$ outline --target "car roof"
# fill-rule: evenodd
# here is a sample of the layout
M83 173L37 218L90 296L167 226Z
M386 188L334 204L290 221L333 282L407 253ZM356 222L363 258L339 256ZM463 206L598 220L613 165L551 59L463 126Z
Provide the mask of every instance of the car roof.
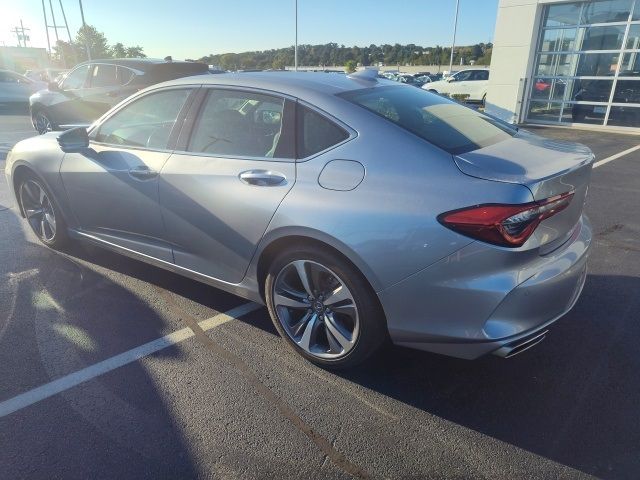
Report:
M374 87L380 85L396 85L398 83L382 79L368 79L336 73L311 72L272 71L266 72L232 73L213 75L200 75L180 78L163 83L162 86L191 84L214 85L224 85L263 89L299 97L303 97L305 93L319 93L332 95L352 90Z
M88 64L93 64L97 63L118 65L138 69L143 71L151 66L159 64L172 63L182 64L185 63L195 63L193 62L176 61L168 62L166 60L153 58L106 58L104 59L94 59L80 63L77 66Z

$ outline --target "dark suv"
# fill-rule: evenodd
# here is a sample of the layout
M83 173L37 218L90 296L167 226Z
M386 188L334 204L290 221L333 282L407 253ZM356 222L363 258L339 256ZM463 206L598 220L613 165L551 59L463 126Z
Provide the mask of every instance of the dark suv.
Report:
M153 84L186 76L208 73L208 65L200 63L158 60L154 59L106 59L86 62L77 65L58 83L50 83L48 89L40 91L30 97L30 106L32 122L36 130L41 134L51 130L60 129L73 125L86 125L91 123L115 105L138 90Z

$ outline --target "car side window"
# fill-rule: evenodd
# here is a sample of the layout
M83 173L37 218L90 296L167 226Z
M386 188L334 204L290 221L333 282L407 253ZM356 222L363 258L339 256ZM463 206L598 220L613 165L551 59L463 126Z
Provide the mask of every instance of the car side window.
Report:
M125 85L130 82L135 74L133 71L128 68L120 66L118 66L117 69L117 84L120 85Z
M84 65L77 68L68 74L61 85L62 90L73 90L82 88L85 84L87 77L89 71L90 65Z
M297 134L298 158L305 158L327 149L347 139L349 135L344 129L322 115L302 105L298 105L297 120ZM393 111L388 113L393 116Z
M455 76L455 80L459 82L462 81L466 81L474 79L472 77L474 72L472 71L466 71L460 73Z
M115 65L100 64L96 64L92 70L90 83L90 87L94 88L105 87L109 87L118 85L116 74L117 70Z
M489 72L487 71L480 70L475 73L474 80L488 80L489 78Z
M148 94L126 105L103 123L99 128L94 138L96 142L125 146L149 148L162 150L167 148L170 135L179 114L192 89L172 89Z
M242 91L211 89L204 101L197 121L192 133L187 150L191 152L244 157L293 158L292 142L283 133L285 110L285 99L274 96Z

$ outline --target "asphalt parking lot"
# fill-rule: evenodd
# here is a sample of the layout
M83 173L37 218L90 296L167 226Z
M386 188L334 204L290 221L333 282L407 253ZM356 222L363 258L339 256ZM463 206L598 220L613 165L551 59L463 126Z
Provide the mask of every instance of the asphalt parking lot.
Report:
M78 246L61 253L42 247L12 208L5 181L0 182L0 479L269 478L611 478L637 478L640 471L640 294L640 149L615 157L640 144L638 137L563 129L535 128L543 135L586 143L602 161L594 171L587 207L595 233L589 276L580 301L539 346L509 360L491 356L472 362L391 347L365 368L332 374L304 362L278 338L265 309L207 286L96 248ZM29 118L17 113L0 116L0 171L4 171L5 152L18 140L31 134Z

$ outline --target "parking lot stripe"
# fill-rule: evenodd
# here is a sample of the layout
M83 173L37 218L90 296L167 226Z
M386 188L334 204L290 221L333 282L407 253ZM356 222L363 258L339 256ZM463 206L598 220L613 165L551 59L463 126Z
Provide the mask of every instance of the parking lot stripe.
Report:
M92 365L83 369L67 375L6 400L0 403L0 418L10 414L76 386L87 381L138 360L159 351L188 339L195 335L191 328L187 327ZM262 307L255 303L246 303L198 323L204 332L239 318Z
M613 155L604 159L598 161L594 163L593 168L596 168L609 162L610 162L635 151L640 150L640 145L638 145Z

